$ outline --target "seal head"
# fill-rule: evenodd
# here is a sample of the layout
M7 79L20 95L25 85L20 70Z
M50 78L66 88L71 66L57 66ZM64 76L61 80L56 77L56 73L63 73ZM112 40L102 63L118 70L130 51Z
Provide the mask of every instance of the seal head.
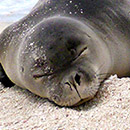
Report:
M93 98L97 91L99 83L97 78L95 74L96 69L90 59L89 48L91 45L92 40L86 30L91 30L87 26L80 22L71 18L63 17L53 17L42 21L42 22L37 25L31 30L28 33L23 41L24 43L20 48L18 58L20 59L18 64L20 64L19 70L23 69L19 73L21 81L27 81L23 86L29 86L29 90L36 93L42 97L46 97L53 101L57 104L63 106L71 106L76 104L81 101L85 101ZM38 31L32 31L36 29ZM23 67L26 66L26 68Z

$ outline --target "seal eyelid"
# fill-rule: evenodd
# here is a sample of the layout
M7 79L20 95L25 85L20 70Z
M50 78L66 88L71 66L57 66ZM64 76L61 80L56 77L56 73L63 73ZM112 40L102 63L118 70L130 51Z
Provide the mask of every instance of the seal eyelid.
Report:
M83 52L87 50L87 47L85 47L85 49L84 47L80 53L79 53L78 57L83 54Z
M83 48L79 54L73 59L73 61L79 57L79 56L83 54L83 52L87 50L87 47L86 47L84 48Z

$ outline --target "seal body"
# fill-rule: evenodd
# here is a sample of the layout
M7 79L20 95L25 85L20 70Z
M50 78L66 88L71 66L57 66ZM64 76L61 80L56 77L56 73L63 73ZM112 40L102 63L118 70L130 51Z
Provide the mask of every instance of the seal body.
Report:
M49 99L62 106L72 106L78 103L79 104L85 101L92 99L98 90L101 82L106 78L112 74L116 74L121 77L130 75L130 4L129 0L83 0L64 0L60 1L50 0L39 0L39 1L29 14L19 21L6 28L0 36L0 62L5 72L12 82L21 87L25 88L38 95Z

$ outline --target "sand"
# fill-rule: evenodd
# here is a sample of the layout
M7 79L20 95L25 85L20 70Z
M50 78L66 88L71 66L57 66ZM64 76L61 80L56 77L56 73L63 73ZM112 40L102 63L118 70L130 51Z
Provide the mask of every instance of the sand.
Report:
M20 88L16 86L9 88L5 88L1 83L0 88L0 130L130 130L130 78L119 78L115 75L109 78L100 88L97 94L94 99L78 107L71 108L59 107L46 99L41 98L37 96L26 90ZM6 23L4 27L7 25Z
M15 86L11 88L3 88L1 84L0 93L0 130L130 130L130 78L125 78L119 79L116 75L109 78L100 89L99 93L98 93L94 99L78 107L72 108L59 107L46 99L41 98L35 95L28 91Z

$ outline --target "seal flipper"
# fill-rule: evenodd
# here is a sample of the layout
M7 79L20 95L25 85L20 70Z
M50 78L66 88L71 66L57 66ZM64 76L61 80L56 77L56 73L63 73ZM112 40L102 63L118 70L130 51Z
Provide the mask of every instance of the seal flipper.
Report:
M10 87L14 86L14 83L10 81L10 80L5 73L3 68L1 64L0 65L0 81L4 86L5 87Z

